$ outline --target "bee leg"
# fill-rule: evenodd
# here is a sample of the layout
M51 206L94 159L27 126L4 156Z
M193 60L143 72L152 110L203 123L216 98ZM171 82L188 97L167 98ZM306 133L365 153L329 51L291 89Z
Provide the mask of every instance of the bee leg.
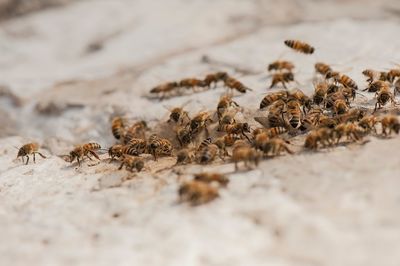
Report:
M239 162L235 161L235 171L239 170L238 169L238 163Z
M81 166L80 160L78 156L77 159L79 167Z
M22 156L21 158L23 163L25 163L24 157Z
M89 153L93 155L93 156L99 160L100 160L99 156L93 151L89 151Z
M89 155L88 153L86 156L86 157L90 159L92 162L93 160Z
M25 164L26 165L27 165L29 161L29 156L27 154L26 158L27 156L27 160Z
M35 160L35 153L33 153L33 159L34 163L36 163Z
M287 87L284 81L281 82L283 86L287 91Z
M41 152L35 152L37 153L43 158L47 158L47 157L40 153Z
M124 164L124 163L123 161L118 169L119 170L121 170L123 168Z

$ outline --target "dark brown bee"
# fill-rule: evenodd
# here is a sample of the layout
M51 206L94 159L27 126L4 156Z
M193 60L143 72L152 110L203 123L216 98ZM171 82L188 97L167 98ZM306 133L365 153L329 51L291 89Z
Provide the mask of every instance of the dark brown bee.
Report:
M192 134L190 128L186 126L181 126L176 129L176 136L181 147L184 147L188 145L192 142Z
M266 95L263 99L260 104L260 109L266 108L275 102L279 100L281 100L286 101L289 95L290 94L286 91L276 91L278 92L273 92Z
M272 80L271 84L269 88L271 89L272 88L279 83L281 83L284 88L287 89L286 84L292 81L294 81L294 74L291 72L285 72L281 73L277 73L273 74L272 79Z
M161 95L160 100L164 99L167 95L172 93L175 89L179 88L179 84L176 82L168 82L163 84L162 84L155 87L150 90L150 93L155 94Z
M327 64L321 62L317 62L314 66L316 72L324 76L326 76L327 73L333 71L333 69Z
M250 142L250 138L246 135L246 133L250 133L250 128L248 124L249 123L236 123L232 124L224 125L223 130L229 135L233 135L247 138Z
M400 128L400 123L398 118L394 115L385 115L381 120L382 130L382 134L386 136L389 134L389 136L392 132L393 131L397 134L399 134ZM387 129L389 130L387 133Z
M335 84L329 84L327 90L327 94L329 95L338 91L339 91L340 87Z
M395 104L394 96L390 91L390 87L388 86L383 86L385 87L381 87L380 90L376 92L375 97L376 95L377 103L376 101L374 112L378 109L382 108L384 105L390 101L393 103L391 104Z
M216 182L221 186L224 187L226 187L229 182L229 180L225 175L217 173L208 173L202 172L204 173L199 173L194 175L194 180L201 182L209 183Z
M400 78L400 69L391 69L387 74L387 80L392 83L393 83L393 82L396 78Z
M189 202L193 206L195 206L207 203L219 197L218 190L212 186L204 182L197 181L193 180L188 182L183 183L179 188L178 193L180 202Z
M168 139L164 139L159 137L155 134L154 134L149 137L147 149L149 153L153 155L155 161L156 159L157 161L158 156L171 156L173 148L171 143Z
M201 164L206 164L211 162L215 159L217 154L219 150L218 146L214 144L210 144L197 151L196 155L197 161Z
M112 120L112 124L111 127L113 136L118 140L119 140L124 137L125 133L125 126L122 118L120 117L116 117Z
M80 159L81 161L84 157L85 156L91 160L93 159L88 155L91 154L96 158L99 160L100 160L99 156L97 155L95 151L101 149L101 146L97 143L87 143L85 144L76 146L70 153L69 156L71 164L75 159L76 158L78 162L78 163L80 167Z
M323 82L315 84L314 89L313 102L318 105L319 105L324 102L328 93L327 94L328 89L328 85L326 82Z
M175 107L177 108L173 108L170 113L169 120L166 122L173 122L183 124L187 124L190 120L190 118L187 111L186 111L181 107Z
M220 120L222 116L228 109L228 108L233 107L239 107L239 105L234 101L233 101L231 96L226 95L221 97L219 102L217 106L217 111L218 119Z
M241 93L246 93L247 90L251 91L252 90L244 85L244 84L237 80L231 77L227 77L224 81L225 86L231 89L232 90L236 90Z
M267 140L262 146L262 150L265 156L281 156L279 155L283 152L286 152L290 154L291 154L295 153L291 150L289 148L287 145L288 142L280 138L274 138Z
M194 155L192 151L188 149L183 149L179 151L178 150L177 156L177 160L176 165L188 164L192 162L194 158Z
M147 125L148 124L144 121L139 121L135 123L132 126L127 129L125 135L123 139L125 144L129 143L132 139L136 139L138 138L145 139L145 133L148 128Z
M133 169L136 169L137 172L139 172L143 169L144 165L144 162L142 158L132 156L128 156L124 155L120 167L117 169L121 170L125 164L126 170L133 172Z
M193 89L197 87L206 87L207 85L207 83L205 81L194 78L186 78L188 79L184 79L179 82L179 86L187 89L189 88Z
M306 54L310 54L314 53L315 49L310 45L304 42L297 40L285 40L284 43L287 46L299 52Z
M200 132L204 128L208 137L209 134L207 126L208 123L213 122L208 112L201 112L195 116L190 122L190 129L192 134L196 134Z
M375 92L376 92L380 90L383 87L389 87L389 84L387 82L379 80L373 82L371 82L367 88L362 91Z
M25 164L28 164L29 160L29 155L33 154L33 160L35 164L35 155L38 154L43 158L47 158L43 154L38 151L39 150L39 146L38 143L30 143L23 145L18 151L17 158L22 157L23 164L24 162L24 157L28 158Z
M228 78L228 74L225 72L217 72L215 73L206 75L204 82L207 87L210 87L211 84L214 84L214 88L216 86L218 82L222 81L223 82Z
M239 145L235 147L234 148L232 152L232 161L234 162L235 166L235 170L238 170L238 163L240 162L244 162L245 166L245 167L249 167L248 163L253 162L255 166L257 166L260 158L261 157L258 151L251 147L247 145Z
M294 68L295 67L293 63L288 61L281 60L277 60L268 65L268 71L276 70L280 71L281 70L286 70L290 72L292 72L292 71Z

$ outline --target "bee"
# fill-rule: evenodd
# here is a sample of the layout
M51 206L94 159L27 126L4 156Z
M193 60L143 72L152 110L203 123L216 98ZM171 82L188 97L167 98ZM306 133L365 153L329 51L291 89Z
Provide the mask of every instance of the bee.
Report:
M368 132L368 133L372 131L375 133L377 133L376 127L375 127L378 122L378 120L376 116L372 115L367 115L369 116L364 116L358 123L359 126L364 129L364 131Z
M339 142L342 136L347 136L347 140L354 141L360 141L365 136L366 132L365 130L355 123L344 123L337 125L334 130L334 132L336 139L336 143L340 143Z
M284 113L286 114L286 124L290 125L293 129L297 129L301 126L301 122L303 117L303 115L299 101L296 99L292 98L292 99L288 101L286 105L286 109Z
M267 140L262 146L262 150L265 156L281 156L279 155L283 152L286 152L290 154L294 154L295 153L291 150L289 148L287 145L288 142L280 138L274 138Z
M147 146L148 148L147 142L145 139L137 138L132 138L123 148L123 154L127 154L137 156L143 153L146 153L147 151Z
M29 143L22 146L18 151L17 158L22 157L23 164L24 162L24 157L28 158L25 164L27 165L29 161L29 155L33 154L33 160L35 164L35 155L38 154L43 158L47 158L43 154L38 151L39 150L39 146L37 142L36 144L35 142L33 143Z
M340 87L335 84L329 84L327 90L327 94L329 95L333 93L335 93L339 91Z
M236 141L240 139L238 136L232 135L228 135L228 134L215 139L216 140L212 143L216 145L217 145L220 151L220 157L227 156L229 156L229 154L226 148L229 147L233 146Z
M177 154L177 160L176 165L188 164L192 162L194 158L194 154L188 149L181 149Z
M181 184L178 190L179 200L181 202L189 202L192 206L196 206L207 203L219 197L219 194L217 189L209 184L200 181L192 180Z
M296 89L291 92L290 93L290 97L295 99L303 106L303 110L305 113L305 108L307 108L307 110L310 110L312 106L312 101L304 92L299 89Z
M148 124L144 121L139 121L135 123L132 126L127 129L125 135L123 139L125 144L129 143L132 139L136 139L138 138L145 139L145 133L148 128L147 125Z
M173 108L170 113L169 120L166 122L171 123L169 122L179 123L180 125L187 124L190 120L190 118L187 111L186 111L181 107L175 107L177 108Z
M239 105L234 101L233 101L231 96L226 95L221 97L219 102L217 106L217 111L218 119L220 120L223 115L227 110L228 108L233 107L239 107Z
M219 120L219 124L218 131L223 131L225 126L227 125L231 125L236 123L236 120L234 118L234 114L228 113L227 111Z
M268 65L268 71L276 70L280 71L281 70L286 70L290 72L292 72L292 71L294 68L295 67L293 63L288 61L278 60L277 60Z
M330 77L334 79L334 81L348 88L355 89L353 90L358 90L358 87L355 81L348 76L344 74L341 74L337 72L328 72L327 77Z
M398 77L400 77L400 69L391 69L387 74L387 80L392 83L393 83L394 80Z
M320 128L312 131L308 134L305 140L304 147L307 149L314 150L318 149L318 144L320 144L324 147L332 146L333 142L333 130L329 128L323 127L325 128Z
M294 81L294 74L291 72L285 72L281 73L277 73L273 74L272 79L272 80L271 84L269 88L271 89L276 85L279 83L281 83L284 88L287 89L286 84L292 81Z
M258 166L260 155L258 151L251 147L247 145L238 145L233 149L232 154L232 161L234 162L236 172L238 169L238 163L242 161L243 161L245 165L248 169L250 161L251 162L256 166Z
M354 108L349 110L345 113L340 115L335 116L335 120L336 120L340 123L354 122L358 121L364 117L365 115L365 111L360 109L356 109Z
M287 46L299 52L306 54L313 54L315 50L315 48L308 44L304 42L297 40L285 40L284 43Z
M111 126L113 136L118 140L119 140L124 137L125 133L125 126L122 118L120 117L116 117L114 118L113 118Z
M203 129L205 129L207 137L209 135L209 131L208 130L207 125L209 122L213 122L208 112L199 112L190 122L190 129L192 134L194 134L198 133Z
M398 79L397 80L394 85L394 96L398 93L400 93L400 78Z
M116 157L118 158L122 157L123 153L123 151L124 145L116 144L109 148L108 153L110 157L110 162L114 160Z
M313 102L318 105L324 102L328 93L328 84L325 82L321 82L314 85L314 89Z
M211 84L214 83L214 87L216 86L219 81L225 82L224 81L228 78L228 74L225 72L217 72L215 73L206 75L204 82L207 87L210 87Z
M321 62L317 62L314 66L316 72L324 76L326 76L327 73L333 71L333 69L327 64Z
M281 91L273 92L266 95L262 100L260 104L260 109L262 109L268 107L275 102L279 100L283 100L285 102L287 99L289 95L290 94L286 91L282 91L284 90Z
M200 87L206 87L207 85L207 83L205 81L194 78L186 78L188 79L184 79L179 82L179 86L187 89L190 88L195 89L193 88Z
M186 126L181 126L176 129L176 136L179 143L181 147L184 147L188 145L192 142L192 134L190 129Z
M179 86L178 82L169 82L162 84L155 87L150 90L150 93L155 94L161 95L160 100L164 99L165 97L176 89L180 87Z
M244 85L244 84L237 80L231 77L227 77L224 81L225 86L232 90L236 90L241 93L246 93L249 89L249 91L253 91L252 90Z
M223 129L228 135L234 135L247 138L250 142L250 138L246 135L246 133L250 133L250 128L248 124L249 123L235 123L233 124L229 124L224 126Z
M362 70L362 74L367 77L367 82L370 83L374 82L375 79L377 79L381 81L385 81L388 80L388 74L385 72L376 71L371 69L367 69L363 71Z
M394 115L387 115L381 118L382 131L382 134L386 136L389 134L389 136L392 132L393 131L397 134L399 133L400 129L400 123L398 118ZM387 128L390 131L388 132L387 133Z
M387 82L379 80L373 82L371 82L367 88L362 91L375 92L376 92L380 90L383 87L389 87L389 84Z
M270 137L267 132L262 132L255 135L254 136L253 144L254 148L258 150L262 150L264 145L270 138Z
M154 134L149 137L148 142L147 149L149 153L153 155L155 161L157 161L157 158L159 155L164 156L171 156L173 148L171 143L168 139L164 139L159 137L155 134Z
M101 146L97 143L87 143L85 144L79 145L74 148L75 149L71 151L69 155L70 160L71 164L75 159L76 158L78 162L78 163L80 167L80 160L83 160L84 156L85 156L91 160L93 160L92 159L89 154L91 154L96 158L99 160L100 160L99 156L97 155L95 151L101 149Z
M210 173L202 172L204 173L199 173L194 175L194 180L196 181L208 183L216 182L219 183L220 186L225 187L226 187L229 182L229 180L225 175L217 173Z
M120 166L117 170L121 170L125 164L126 170L130 170L132 173L134 168L138 172L140 172L144 167L144 162L142 158L131 156L123 156L123 158Z
M348 110L348 106L345 100L341 99L337 99L334 103L334 104L333 108L336 115L343 114L347 112Z
M269 127L277 127L281 126L285 127L286 125L286 123L284 119L283 120L283 115L285 111L286 103L282 100L278 100L269 108L269 112L267 118Z
M196 154L197 161L201 164L206 164L212 162L215 158L219 150L218 146L214 144L209 144L205 146L202 149L197 151Z
M264 129L264 132L270 137L268 138L273 138L283 134L287 132L288 130L284 127L271 127L273 128Z
M379 91L377 91L375 95L377 100L377 103L376 101L374 112L378 109L382 108L389 100L393 103L391 104L395 104L394 96L393 95L390 91L390 87L388 86L383 86L385 87L381 87Z
M346 100L345 96L343 95L342 91L337 91L337 92L327 95L325 102L325 107L328 108L333 108L336 101L340 99L341 100Z

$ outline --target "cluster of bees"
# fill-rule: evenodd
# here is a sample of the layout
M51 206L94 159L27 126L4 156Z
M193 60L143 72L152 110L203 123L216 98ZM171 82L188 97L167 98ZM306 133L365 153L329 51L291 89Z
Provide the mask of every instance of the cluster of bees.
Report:
M234 163L236 171L242 165L247 169L258 165L260 160L287 154L294 154L292 140L298 136L304 136L303 150L314 150L331 147L340 143L361 143L367 135L378 135L387 136L400 131L400 122L396 115L378 111L390 102L395 105L395 96L400 90L400 69L394 69L384 72L367 69L361 73L366 76L367 85L365 91L375 93L375 105L373 109L358 107L355 103L356 96L361 94L355 81L348 76L332 69L330 65L319 62L315 64L314 91L313 95L307 95L300 89L287 89L286 84L294 80L294 63L288 61L280 60L270 63L267 70L272 73L271 89L280 83L284 89L268 93L261 101L259 107L262 116L254 117L254 121L240 121L236 115L244 110L233 98L232 94L223 94L215 108L192 115L182 107L175 107L170 110L168 121L162 122L174 132L175 138L163 137L157 134L143 120L129 124L121 117L114 117L111 124L111 131L117 142L107 150L111 161L117 160L121 163L119 169L125 168L130 171L140 172L145 166L146 162L145 158L157 161L159 157L176 157L175 167L194 163L201 164L208 164L218 161ZM179 187L178 194L181 201L197 205L208 202L218 197L218 190L227 186L229 180L226 175L218 173L200 173L194 175L192 180L183 182ZM178 82L171 82L154 87L150 92L159 94L162 99L169 95L178 95L181 89L207 88L220 82L230 89L244 93L251 90L225 72L218 72L201 79L185 79ZM69 161L74 162L75 158L79 165L84 158L92 160L92 156L99 159L97 152L102 147L96 143L87 143L76 147L69 153ZM286 40L285 45L303 54L313 54L315 49L309 44L294 40ZM36 153L45 158L38 150L38 144L26 144L19 150L18 157L25 156L32 154L34 159ZM150 154L147 157L141 154Z

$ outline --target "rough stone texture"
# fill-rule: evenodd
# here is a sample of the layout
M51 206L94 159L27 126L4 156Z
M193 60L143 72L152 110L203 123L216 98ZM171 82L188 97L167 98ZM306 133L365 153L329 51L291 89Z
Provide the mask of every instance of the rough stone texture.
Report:
M0 104L0 226L2 233L0 244L0 262L4 265L206 265L399 265L400 257L397 248L400 238L399 148L399 136L388 139L369 138L365 145L349 145L315 153L300 152L294 156L284 156L263 162L254 171L233 173L233 164L210 165L206 170L230 173L231 183L218 200L195 209L177 203L177 188L180 181L205 168L198 166L182 167L173 172L167 169L176 162L171 158L163 158L157 164L149 160L146 171L121 184L121 179L132 175L124 171L116 171L118 164L108 164L104 154L102 164L94 165L87 161L81 168L68 164L55 155L66 154L75 144L90 140L96 141L106 147L114 142L109 128L110 118L115 113L127 114L131 119L146 119L151 125L166 120L168 107L186 104L191 113L215 107L224 88L174 98L161 102L147 97L149 89L158 83L190 76L202 76L212 71L222 69L237 77L255 91L234 99L249 110L244 115L254 114L270 80L265 73L266 64L278 58L286 58L295 62L298 87L311 94L314 61L325 61L354 78L362 88L365 83L360 71L368 67L380 69L391 68L400 62L399 13L397 1L201 1L172 1L158 3L143 1L81 1L61 8L45 10L0 24L0 45L5 52L0 56ZM17 148L32 139L42 144L48 159L38 159L36 164L23 165L15 159ZM282 43L287 38L297 38L312 43L317 49L315 55L308 56L292 53ZM372 94L368 98L358 97L357 105L373 106ZM200 60L204 54L218 63L206 64ZM293 149L301 151L301 140L293 142Z

